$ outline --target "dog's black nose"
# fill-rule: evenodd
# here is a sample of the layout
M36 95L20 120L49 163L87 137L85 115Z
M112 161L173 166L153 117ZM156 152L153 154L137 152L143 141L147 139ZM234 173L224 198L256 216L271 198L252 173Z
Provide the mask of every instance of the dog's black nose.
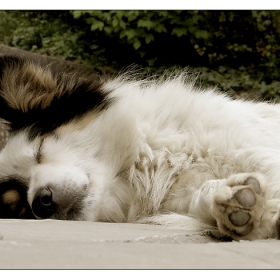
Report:
M45 188L40 189L35 196L35 197L32 203L32 210L34 214L38 217L43 218L49 218L55 211L56 206L52 199L52 192L50 188L49 187L45 187Z

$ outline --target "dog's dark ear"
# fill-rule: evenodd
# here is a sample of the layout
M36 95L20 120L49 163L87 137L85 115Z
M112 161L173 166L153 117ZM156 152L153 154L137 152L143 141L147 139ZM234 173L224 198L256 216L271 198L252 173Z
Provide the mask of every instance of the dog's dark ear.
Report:
M41 135L49 132L61 125L78 118L90 111L94 111L99 112L104 109L109 105L111 100L108 99L108 93L103 90L102 83L97 80L92 81L78 76L61 73L56 73L50 70L50 67L43 67L31 61L9 56L2 56L0 60L0 117L8 121L12 130L18 130L28 127L32 129L31 134L35 136L39 134Z

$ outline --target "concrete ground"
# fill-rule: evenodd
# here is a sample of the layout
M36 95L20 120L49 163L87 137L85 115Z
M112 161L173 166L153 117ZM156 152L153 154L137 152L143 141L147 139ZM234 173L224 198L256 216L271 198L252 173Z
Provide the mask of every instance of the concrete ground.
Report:
M0 220L0 269L280 269L280 241L272 240L229 242L222 242L199 233L188 233L183 230L176 230L154 225L100 223L68 221L45 220Z

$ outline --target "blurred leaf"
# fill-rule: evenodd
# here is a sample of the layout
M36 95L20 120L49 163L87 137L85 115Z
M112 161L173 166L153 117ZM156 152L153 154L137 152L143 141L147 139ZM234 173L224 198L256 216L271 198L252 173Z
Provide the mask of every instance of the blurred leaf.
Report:
M154 36L152 34L148 34L146 38L145 37L146 44L148 44L152 41L154 41Z
M93 31L99 29L101 31L103 29L104 25L104 23L98 20L95 20L91 25L91 30Z
M170 34L174 35L177 35L177 37L180 37L187 34L187 30L184 28L173 28L172 33Z
M140 19L138 22L137 26L140 27L146 27L149 31L154 25L154 23L150 20L146 20Z
M136 50L140 48L141 44L142 43L138 40L136 40L133 44L134 49Z
M74 18L78 19L82 14L82 11L73 11L73 14Z

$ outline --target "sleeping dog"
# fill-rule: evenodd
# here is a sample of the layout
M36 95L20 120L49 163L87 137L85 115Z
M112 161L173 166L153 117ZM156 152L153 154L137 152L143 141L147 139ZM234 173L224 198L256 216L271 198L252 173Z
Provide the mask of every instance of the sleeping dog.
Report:
M0 218L24 218L98 221L103 222L154 223L198 231L209 230L220 236L228 236L235 240L248 239L279 238L280 228L279 209L280 199L280 105L234 100L213 89L203 89L195 86L195 82L186 71L175 71L169 75L141 79L131 71L112 77L106 76L91 80L73 74L59 73L28 60L10 56L1 56L0 61L0 116L8 123L10 130L9 140L0 154Z

